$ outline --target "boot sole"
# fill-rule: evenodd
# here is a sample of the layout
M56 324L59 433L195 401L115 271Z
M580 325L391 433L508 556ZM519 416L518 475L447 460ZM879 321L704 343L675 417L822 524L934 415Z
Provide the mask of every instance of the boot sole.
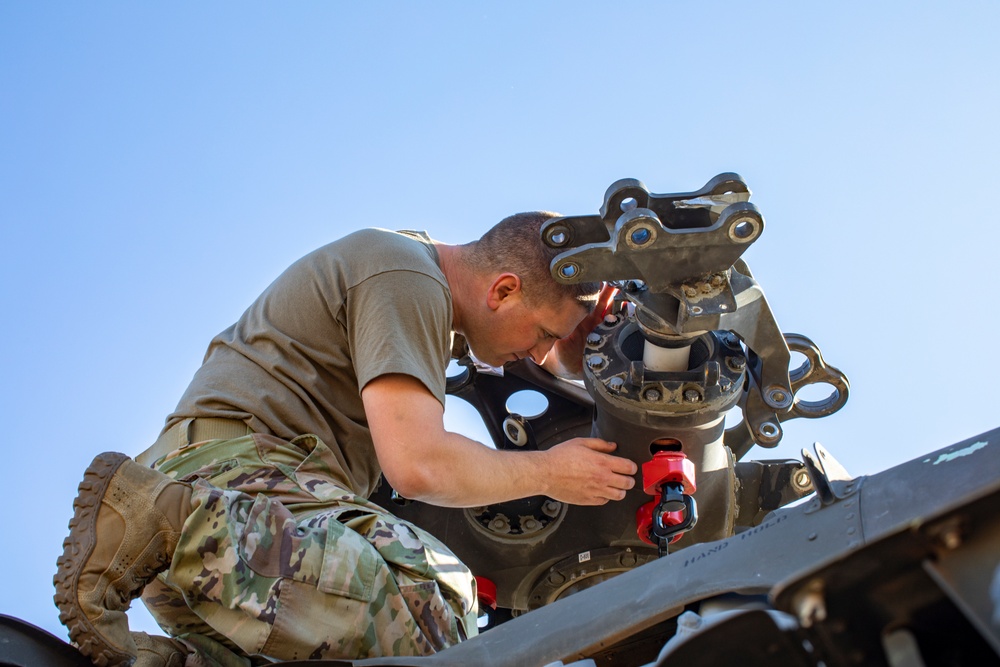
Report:
M96 457L86 471L78 489L78 494L74 502L74 515L69 524L70 533L63 543L64 551L57 561L57 572L52 580L55 587L54 601L59 610L59 619L67 627L70 639L84 655L99 667L116 667L131 664L136 657L111 646L90 621L81 608L77 595L79 578L82 570L95 548L96 521L102 500L113 476L121 465L130 458L120 453L105 453Z

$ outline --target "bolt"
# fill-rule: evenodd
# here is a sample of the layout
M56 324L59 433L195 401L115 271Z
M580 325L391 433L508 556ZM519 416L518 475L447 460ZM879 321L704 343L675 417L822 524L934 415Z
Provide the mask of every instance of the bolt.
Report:
M711 279L711 285L716 288L721 287L725 282L725 277L721 274L714 274Z
M542 512L548 516L553 518L557 516L561 510L563 504L558 501L553 500L549 500L545 502L542 508Z
M620 319L617 315L609 314L604 317L604 325L609 327L617 325L620 321Z
M662 396L661 392L655 388L651 388L646 390L643 394L643 398L648 401L654 402L660 400Z
M733 370L739 372L745 368L746 364L746 359L742 356L734 356L730 357L727 357L726 362L728 367Z
M503 515L498 515L489 522L488 526L491 531L503 534L506 534L510 532L510 524L508 519Z
M525 518L521 523L522 530L525 532L534 532L540 529L542 526L540 522L533 518Z
M693 612L684 612L678 617L677 622L678 625L686 630L691 631L699 629L703 624L703 619Z
M707 282L698 282L698 286L701 292L707 294L712 292L712 285Z
M698 291L695 287L685 284L683 287L684 296L689 297L694 297L698 295Z
M688 389L683 392L683 397L685 402L694 403L700 402L702 399L701 393L695 389Z
M608 382L608 388L614 391L618 392L622 390L625 381L622 377L616 376L611 378Z
M554 572L548 575L547 580L551 585L560 585L566 581L565 576L557 572Z
M602 338L599 334L595 333L589 333L586 339L587 344L592 346L596 346L601 342Z
M605 363L605 359L600 355L594 354L587 357L587 366L593 370L598 370L604 367Z

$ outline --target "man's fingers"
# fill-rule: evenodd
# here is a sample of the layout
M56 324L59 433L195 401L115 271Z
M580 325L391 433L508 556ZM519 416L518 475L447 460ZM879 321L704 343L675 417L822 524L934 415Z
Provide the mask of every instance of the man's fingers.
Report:
M629 459L618 457L612 457L613 461L611 470L617 474L630 476L636 474L638 470L637 464Z
M575 439L578 443L583 445L592 450L606 453L614 451L617 447L616 443L597 438L584 437Z
M599 312L602 318L605 316L611 307L614 297L618 289L609 283L605 283L598 297L597 306L594 312Z

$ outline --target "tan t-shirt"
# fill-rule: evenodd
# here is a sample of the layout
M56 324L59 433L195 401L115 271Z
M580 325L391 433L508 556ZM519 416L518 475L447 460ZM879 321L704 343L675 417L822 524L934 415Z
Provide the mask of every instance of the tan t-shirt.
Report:
M202 364L163 430L188 417L220 417L245 421L253 431L289 439L308 432L318 435L337 456L344 473L343 483L359 495L368 496L376 485L380 472L360 394L362 387L383 374L400 373L416 377L444 405L446 369L451 351L452 297L431 239L422 233L369 229L359 231L306 255L278 277L235 323L212 340Z

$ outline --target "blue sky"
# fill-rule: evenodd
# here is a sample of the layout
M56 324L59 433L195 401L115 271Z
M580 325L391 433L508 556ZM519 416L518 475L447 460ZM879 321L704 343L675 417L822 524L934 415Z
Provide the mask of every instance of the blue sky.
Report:
M471 240L508 213L539 208L575 214L596 212L607 186L621 177L641 178L653 192L690 191L722 171L738 171L748 182L768 227L745 256L784 331L808 334L853 382L848 407L827 420L789 422L778 450L752 450L751 459L791 456L819 440L854 474L869 474L997 426L991 330L998 330L995 267L1000 236L993 211L995 158L1000 152L997 30L1000 8L996 2L695 3L493 2L469 3L57 3L0 3L0 339L7 354L0 403L6 438L3 485L0 608L63 636L51 599L51 581L79 477L96 452L138 453L152 441L199 363L209 338L230 324L285 266L314 248L359 227L417 228L447 243ZM449 425L468 434L482 431L459 406L449 406ZM135 627L153 629L147 616L133 613Z

